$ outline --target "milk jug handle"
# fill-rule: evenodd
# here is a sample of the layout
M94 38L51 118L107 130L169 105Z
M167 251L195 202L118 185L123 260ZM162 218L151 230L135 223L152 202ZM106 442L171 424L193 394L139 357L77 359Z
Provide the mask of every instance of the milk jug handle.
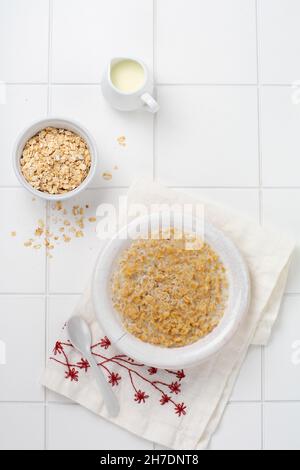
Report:
M145 109L150 112L152 113L156 113L159 109L159 105L155 100L150 94L146 92L142 96L141 94L141 99L145 105Z

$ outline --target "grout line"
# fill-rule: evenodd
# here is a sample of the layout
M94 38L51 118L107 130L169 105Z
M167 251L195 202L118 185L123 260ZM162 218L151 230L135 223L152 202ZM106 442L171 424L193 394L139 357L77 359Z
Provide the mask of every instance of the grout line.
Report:
M12 292L0 292L0 298L1 296L10 297L16 296L29 297L39 297L41 298L46 297L46 293L32 293ZM83 294L83 290L82 292L48 292L47 297L53 296L79 296ZM285 292L283 297L296 297L300 296L300 292Z
M194 82L176 83L170 83L166 82L164 83L156 82L156 86L162 87L166 87L168 86L173 87L177 86L208 87L236 87L234 86L243 87L257 87L257 83L212 83L198 83ZM96 86L100 87L102 82L51 82L51 86ZM49 82L23 82L4 82L8 86L47 86ZM260 86L263 87L290 87L294 84L290 83L261 83Z
M154 83L156 83L157 77L157 0L153 0L153 75ZM152 140L153 149L152 160L152 177L154 182L156 179L156 144L157 122L157 113L155 113L153 117L153 128L152 133L153 131ZM157 94L157 88L156 91Z
M52 33L53 11L53 5L52 0L48 0L48 16L49 14L48 23L48 71L47 94L47 116L51 115L51 86L52 64ZM49 303L48 299L49 291L49 261L47 247L45 253L45 367L46 365L48 349L48 323ZM48 422L47 399L47 390L45 387L44 394L44 449L46 450L48 446ZM50 204L47 200L46 205L46 230L50 230Z
M261 120L261 98L260 75L261 68L260 55L259 13L259 9L258 0L255 0L255 12L256 34L256 47L257 81L257 121L258 143L258 163L259 185L259 217L260 225L263 225L263 193L262 189L263 185L263 166L262 143L261 137L262 133ZM265 449L264 448L264 409L265 389L264 385L265 377L265 350L264 346L261 346L261 450Z
M258 185L250 186L195 186L181 185L178 185L174 186L168 186L168 188L179 189L192 189L225 190L260 190L258 189L265 190L299 190L300 186L263 186Z
M300 186L267 186L263 185L241 186L208 186L200 185L196 186L182 185L165 185L169 188L174 189L185 189L222 190L258 190L260 189L264 191L273 190L300 190ZM89 191L91 190L93 191L108 190L130 189L130 185L125 185L121 186L117 185L112 185L110 186L89 187L85 190ZM4 185L0 185L0 190L24 190L23 186Z
M6 400L0 400L0 405L23 404L29 404L44 405L44 401L32 400L19 400L21 401L14 400L10 401ZM288 403L295 404L300 404L300 400L292 399L284 399L280 400L265 400L264 403L267 404L290 404ZM47 402L49 405L70 406L74 406L78 407L81 406L80 404L75 402L69 401L64 402L60 401L50 400ZM261 404L261 400L233 400L228 402L230 404L239 404L243 405L252 404Z

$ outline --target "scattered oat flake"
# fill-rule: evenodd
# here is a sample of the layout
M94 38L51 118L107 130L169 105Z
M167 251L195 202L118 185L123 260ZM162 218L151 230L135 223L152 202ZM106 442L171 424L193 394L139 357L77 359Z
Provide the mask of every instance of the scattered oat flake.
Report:
M57 211L61 211L63 207L61 202L59 201L58 200L55 204L55 208Z
M110 181L112 178L112 174L109 172L104 172L102 175L103 179L108 180L106 181Z
M70 221L66 220L64 222L65 227L66 226L70 226L71 225Z
M63 238L66 243L70 242L71 240L71 238L69 236L65 235L63 235Z
M80 238L84 237L84 235L82 231L76 231L76 238Z
M96 217L91 217L87 220L90 220L88 221L92 223L96 222L97 218L96 220Z
M44 231L42 228L38 227L35 231L35 236L41 237L40 236L42 235Z
M72 214L75 216L79 215L80 213L80 209L82 209L78 206L73 206L72 210Z
M82 216L80 219L76 220L76 224L81 228L83 229L84 228L84 224L83 220L84 220Z
M38 250L39 248L40 250L42 245L40 244L36 244L38 245L34 245L33 248L37 250Z
M12 231L11 234L12 237L16 237L17 233L16 235L16 231Z
M126 137L124 136L120 136L117 138L117 142L120 144L118 145L125 147L126 145Z
M27 247L31 247L33 242L32 240L27 240L29 241L24 242L24 246Z

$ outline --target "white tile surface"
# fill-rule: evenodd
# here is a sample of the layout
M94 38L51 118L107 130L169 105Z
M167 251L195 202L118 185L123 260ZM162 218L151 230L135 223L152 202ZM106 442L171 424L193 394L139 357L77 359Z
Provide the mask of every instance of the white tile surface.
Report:
M280 228L295 241L296 245L295 251L293 255L289 278L286 291L290 293L300 293L300 221L297 215L299 211L300 201L300 190L287 189L285 190L265 190L263 193L263 212L264 224Z
M255 0L249 0L194 0L158 0L157 5L157 59L158 81L163 83L252 83L256 82L256 39L255 16Z
M129 433L118 427L106 421L85 409L78 406L70 405L56 405L52 404L48 406L48 412L49 424L48 428L49 436L49 450L97 450L106 449L113 450L132 449L136 450L141 449L153 449L153 444ZM61 423L68 423L67 428Z
M1 261L0 276L0 293L39 293L44 292L45 282L45 254L44 247L38 250L24 246L24 242L33 237L39 219L45 219L45 206L44 202L37 201L32 201L32 196L23 189L0 189L0 211L2 220L0 234L0 257ZM16 232L16 236L12 237L10 232Z
M0 163L0 186L19 185L18 181L14 173L12 165L12 154L15 143L20 132L32 122L45 117L47 105L47 89L46 85L42 86L36 85L29 86L23 85L6 85L6 98L4 103L0 104L0 121L1 133L0 150L1 154Z
M283 308L269 345L265 349L265 399L270 401L279 400L296 400L300 401L300 385L299 381L300 367L300 297L291 296L285 298Z
M100 82L103 73L107 63L113 57L131 56L143 58L146 64L152 67L153 24L152 13L152 0L111 0L107 2L103 0L53 0L53 30L52 43L53 47L52 60L52 81L57 82L75 82L79 83Z
M11 82L36 82L47 81L48 71L48 26L49 22L48 11L48 0L11 0L1 0L0 27L0 81Z
M0 337L6 346L6 365L0 365L0 401L44 401L44 392L39 383L39 379L43 371L45 363L44 359L45 343L45 301L43 297L4 296L0 296Z
M300 436L299 432L300 410L300 403L270 403L264 405L264 448L267 450L300 450Z
M261 348L257 347L251 346L248 353L244 363L242 367L231 398L231 402L238 401L258 401L262 399L261 392L262 389L261 384Z
M257 104L256 99L256 90L250 87L220 87L175 86L171 87L160 87L158 93L161 109L157 119L157 148L156 165L157 175L162 181L172 185L197 186L249 186L258 184Z
M300 144L299 137L300 109L300 96L299 92L290 87L263 87L261 90L261 126L262 130L261 139L262 144L263 180L263 184L267 186L299 186L299 172L300 168L299 161ZM296 105L295 99L298 100Z
M123 190L114 190L105 189L101 190L88 190L70 201L63 204L68 211L69 215L62 217L62 221L56 220L61 217L60 213L52 210L51 215L50 225L52 233L59 233L59 229L63 224L63 220L69 220L72 224L72 226L76 226L74 219L70 214L74 205L79 205L84 208L89 204L89 208L85 210L85 228L82 230L84 234L84 238L77 238L71 233L72 240L68 244L61 240L53 251L53 257L49 261L50 269L49 267L50 279L49 288L51 293L82 293L87 284L92 273L97 254L104 245L105 241L101 241L96 234L96 223L90 223L87 218L95 217L96 211L99 204L108 203L118 203L118 197L126 192Z
M300 5L298 0L259 0L259 15L261 46L260 63L261 61L261 78L264 83L290 83L300 79L300 65L298 60L300 51L299 41L300 41L299 19L300 13Z
M96 224L86 223L85 237L56 246L47 271L45 250L31 250L22 244L32 236L38 220L45 217L45 204L35 201L22 190L13 188L17 183L11 168L11 148L18 132L32 120L48 114L64 115L82 122L96 138L101 160L91 189L66 206L89 204L88 216L94 216L98 202L115 202L121 187L128 187L136 177L155 175L162 182L194 192L243 212L259 220L260 196L262 188L264 223L272 222L300 240L299 204L300 190L285 187L299 187L298 140L299 105L293 104L291 100L299 101L299 91L283 85L300 79L298 21L300 8L298 0L146 0L25 0L0 0L0 81L15 83L5 87L0 82L0 210L0 340L5 331L12 368L0 369L4 383L0 391L0 448L43 448L49 436L49 448L153 448L151 444L111 425L52 393L42 394L38 385L39 371L45 358L44 342L47 331L47 358L63 321L72 313L77 296L84 288L101 245L94 232ZM266 448L300 448L298 427L299 417L299 401L298 364L292 367L289 358L300 359L300 348L297 335L300 286L300 252L298 246L287 290L297 294L287 298L272 341L265 354L265 366L261 372L260 348L252 348L245 362L223 421L212 442L212 449L258 449L264 440ZM141 57L155 72L161 109L156 118L146 113L119 113L111 109L100 94L100 80L107 61L112 55L132 55ZM16 376L15 369L21 348L30 358ZM261 390L267 400L280 400L275 403L265 402L264 429L261 429ZM46 397L47 415L43 403L29 404L18 400L42 400ZM51 211L51 230L62 222L52 220L59 214ZM104 181L102 172L112 172L112 181ZM126 136L126 147L119 146L117 137ZM257 79L259 79L260 113L257 108ZM258 130L260 130L261 163L258 154ZM48 298L47 323L43 313ZM256 26L256 3L260 22ZM60 423L67 422L68 433ZM18 344L11 348L14 337ZM278 190L264 188L280 186ZM23 384L14 388L18 380ZM15 315L5 315L12 310Z
M249 403L247 404L232 404L228 405L219 428L216 432L211 442L210 446L211 450L261 450L261 405L256 403Z
M51 114L67 116L81 122L92 134L96 140L99 153L99 165L92 186L97 187L128 186L138 177L152 176L153 160L153 116L146 112L130 113L121 113L112 109L103 98L100 87L96 86L54 86L51 93ZM103 172L108 172L112 174L112 178L109 182L103 179ZM126 146L121 146L117 140L121 136L126 136ZM117 171L113 168L117 166Z
M211 189L203 188L199 189L189 188L180 189L176 189L183 191L188 194L192 194L200 200L205 200L229 208L234 211L252 218L259 221L259 191L245 188L243 189L233 189L229 188L223 189Z
M44 447L44 404L35 404L25 403L21 404L11 403L8 404L0 403L0 450L42 450Z

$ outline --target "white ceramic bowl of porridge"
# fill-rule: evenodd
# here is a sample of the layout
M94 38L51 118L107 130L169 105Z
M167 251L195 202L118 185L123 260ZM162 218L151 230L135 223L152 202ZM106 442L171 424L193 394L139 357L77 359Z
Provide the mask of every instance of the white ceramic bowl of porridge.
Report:
M154 215L136 219L125 227L110 240L103 252L99 256L94 271L92 287L92 297L97 318L105 333L122 353L147 365L165 369L177 369L191 367L209 359L223 348L233 336L246 315L248 311L250 295L250 281L247 267L241 255L233 243L219 230L205 222L202 236L204 240L218 255L226 270L228 282L228 297L224 314L219 323L212 332L190 344L179 347L163 347L145 342L128 332L125 328L120 314L114 307L112 297L111 280L121 254L131 246L134 235L138 231L147 234L152 218L158 218ZM195 220L190 220L190 231L195 230ZM185 224L185 230L189 232L189 227Z

